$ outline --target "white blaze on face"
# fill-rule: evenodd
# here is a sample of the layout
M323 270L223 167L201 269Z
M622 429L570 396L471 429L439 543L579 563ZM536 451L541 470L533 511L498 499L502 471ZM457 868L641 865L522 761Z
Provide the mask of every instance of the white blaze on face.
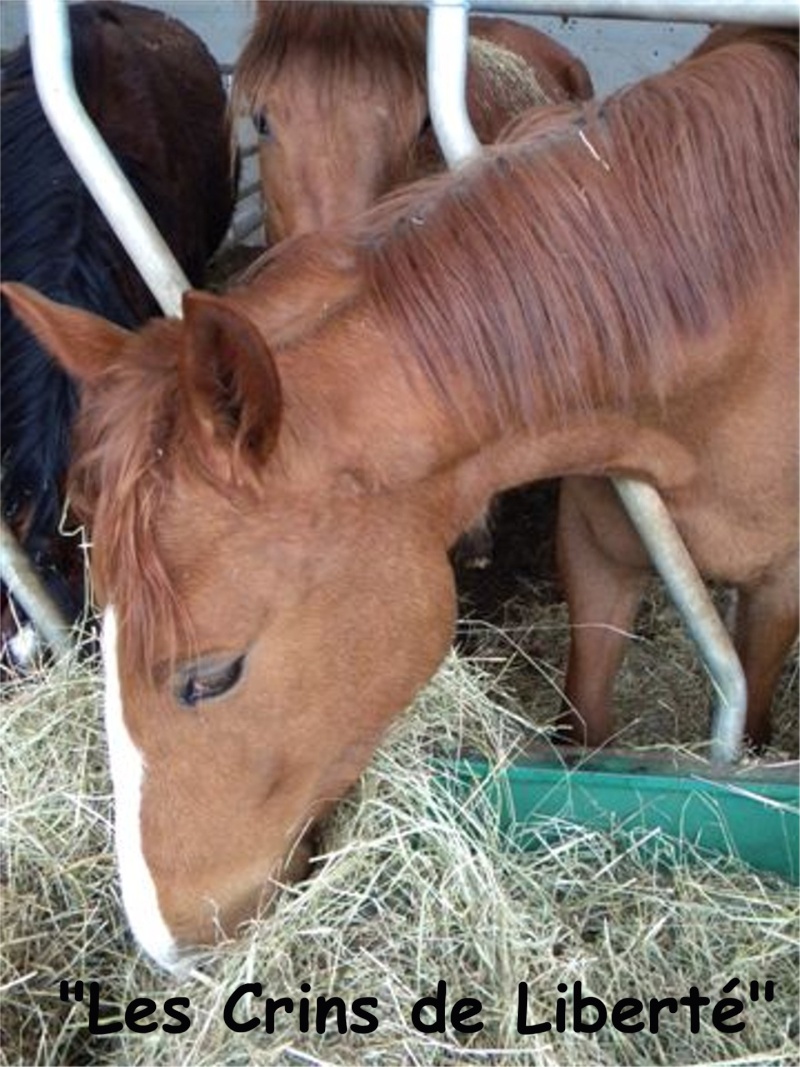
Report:
M104 613L102 639L105 691L105 718L115 805L115 842L124 905L132 931L144 950L161 966L171 971L180 970L177 945L161 914L155 885L142 850L141 827L141 797L145 768L141 752L134 744L124 723L117 655L117 628L114 610L110 606Z

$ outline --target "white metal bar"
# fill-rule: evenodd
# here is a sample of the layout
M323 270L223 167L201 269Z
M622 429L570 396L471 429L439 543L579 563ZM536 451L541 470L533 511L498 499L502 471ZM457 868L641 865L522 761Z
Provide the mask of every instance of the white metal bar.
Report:
M706 588L659 494L649 485L629 479L611 479L621 499L696 646L717 694L712 731L712 758L719 762L735 760L741 744L746 706L746 688L742 669L728 633L719 618ZM480 146L466 114L465 77L468 36L468 4L462 0L430 0L428 31L429 106L433 126L448 166L455 166L476 154ZM460 65L452 61L455 51L462 57ZM440 76L440 66L447 76Z
M75 89L71 61L71 45L67 7L62 0L27 0L28 27L35 80L42 106L63 148L105 215L165 314L172 316L181 316L181 295L189 286L189 282L83 107Z
M696 23L711 23L716 22L787 26L797 25L800 20L800 8L795 0L663 0L561 0L449 0L457 6L465 4L470 10L495 13L605 18ZM432 4L435 0L380 0L390 4L419 6L425 2ZM352 0L357 3L373 3L377 0Z
M62 147L103 212L165 314L177 316L181 315L181 295L189 286L189 282L83 107L75 89L71 59L71 42L67 7L63 0L26 0L31 55L37 91L43 108ZM0 533L0 573L11 594L23 608L44 640L57 652L64 651L69 630L59 610L38 578L10 529L3 523Z
M473 129L466 103L468 8L464 3L434 3L429 10L427 32L427 74L429 106L431 121L445 159L450 167L480 152L480 143Z
M10 595L24 611L37 631L52 650L59 655L65 653L70 647L70 628L54 601L46 590L27 555L20 546L4 519L0 519L0 576Z
M740 661L727 630L720 619L709 593L658 492L650 485L629 479L614 479L613 484L650 557L699 652L700 657L716 692L712 718L711 758L716 763L732 762L739 755L744 729L747 700L746 680Z

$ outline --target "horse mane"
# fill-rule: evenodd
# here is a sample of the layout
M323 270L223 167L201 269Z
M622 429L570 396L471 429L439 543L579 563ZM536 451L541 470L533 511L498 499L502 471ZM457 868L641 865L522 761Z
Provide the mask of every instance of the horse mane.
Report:
M379 78L389 82L391 100L411 86L423 92L425 87L426 13L424 8L337 3L333 4L287 0L258 0L253 30L236 64L230 108L235 115L254 110L264 90L280 73L287 59L305 55L312 58L320 96L327 96L344 76L357 72L370 79L368 87L374 88Z
M118 622L138 669L144 671L148 663L175 657L178 640L191 641L192 631L188 617L176 595L174 578L168 571L158 533L158 521L174 497L176 482L183 471L202 478L224 495L231 495L233 488L220 483L191 438L181 394L177 360L182 340L180 320L152 319L134 336L135 354L111 364L106 372L84 386L74 434L76 456L69 470L69 490L75 515L92 525L92 573L98 600L116 607Z
M458 417L453 381L468 381L498 430L580 410L627 403L641 387L662 396L688 356L686 340L706 336L780 263L797 232L798 106L796 33L753 30L713 37L675 71L637 83L600 103L544 108L522 117L474 163L396 194L377 206L350 238L399 359L409 357L422 368L442 402Z

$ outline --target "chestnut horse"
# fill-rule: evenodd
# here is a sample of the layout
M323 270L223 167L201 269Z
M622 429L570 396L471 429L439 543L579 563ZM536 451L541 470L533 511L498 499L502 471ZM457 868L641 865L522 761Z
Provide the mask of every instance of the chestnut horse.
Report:
M134 333L15 285L4 288L15 310L84 386L73 492L93 528L92 569L105 610L106 715L116 799L117 839L125 904L139 941L161 963L177 966L181 947L230 932L307 864L310 826L356 779L389 724L433 673L451 643L455 600L447 549L497 491L544 477L575 475L562 512L562 546L574 629L570 695L588 722L599 722L647 558L600 476L631 475L658 487L702 572L740 588L739 644L751 689L750 732L762 732L774 673L797 626L798 99L796 34L755 30L726 34L675 69L593 104L532 112L507 141L456 172L433 178L379 206L356 226L279 245L259 275L223 296L187 293L183 320L156 320ZM586 654L602 625L603 655Z
M224 91L215 61L199 37L176 20L156 11L122 3L86 3L69 8L74 78L80 98L192 283L203 284L206 261L225 235L232 213L235 189ZM41 107L34 82L30 50L26 43L4 62L2 76L2 279L24 281L55 298L99 313L130 328L159 313L156 303L58 142ZM77 407L76 386L4 304L2 310L2 418L3 510L66 618L73 621L84 608L83 561L75 538L59 537L72 417ZM13 649L17 619L7 604L2 619L3 645Z
M259 159L268 241L320 229L364 211L386 190L444 166L427 114L426 61L426 10L416 8L261 0L253 29L235 68L233 113L251 115L259 135ZM467 99L471 119L481 142L492 142L510 119L536 104L591 98L591 78L582 63L559 44L530 27L506 19L474 18L470 23Z

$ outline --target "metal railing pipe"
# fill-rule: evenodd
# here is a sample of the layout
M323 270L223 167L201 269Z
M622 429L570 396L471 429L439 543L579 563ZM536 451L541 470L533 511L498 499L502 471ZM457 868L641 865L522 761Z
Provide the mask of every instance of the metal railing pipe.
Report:
M729 636L717 614L708 592L658 492L649 485L629 479L611 479L617 492L698 649L716 692L711 750L714 761L730 761L736 758L741 744L746 706L746 689L742 669ZM481 147L466 115L465 74L456 79L452 73L465 71L468 42L468 4L459 0L430 0L427 54L429 102L432 123L448 166L454 167L475 155ZM462 56L461 64L454 63L452 53L457 51ZM448 77L439 76L439 66L448 72Z
M800 21L800 9L794 0L663 0L554 0L475 0L466 4L470 10L498 14L521 14L572 17L581 17L698 23L737 23L782 26L796 26ZM380 0L392 4L422 6L427 0ZM357 3L374 3L376 0L353 0ZM452 0L457 6L463 0Z
M45 588L28 556L21 547L5 520L0 517L0 578L6 586L9 594L24 611L37 632L54 653L60 655L68 651L71 646L69 625L54 601Z
M37 92L44 111L63 149L98 204L165 314L181 316L181 294L190 287L188 280L82 105L75 88L71 59L72 51L67 5L61 0L27 0L27 17L31 55ZM14 599L18 602L48 645L60 653L67 646L69 629L58 608L42 584L10 529L3 523L0 532L0 573Z
M62 147L100 207L165 314L180 317L182 293L189 288L188 280L82 105L75 88L71 60L71 42L67 7L62 0L27 0L28 26L35 81L42 106Z
M467 108L466 97L468 27L468 7L462 3L435 3L429 8L427 31L427 68L428 100L431 122L445 159L450 167L480 152L480 143L473 128Z
M715 691L712 719L711 758L716 763L732 762L739 754L743 737L747 700L747 687L743 669L729 634L717 612L707 588L673 522L660 494L650 485L630 479L612 479L619 496L698 651Z

